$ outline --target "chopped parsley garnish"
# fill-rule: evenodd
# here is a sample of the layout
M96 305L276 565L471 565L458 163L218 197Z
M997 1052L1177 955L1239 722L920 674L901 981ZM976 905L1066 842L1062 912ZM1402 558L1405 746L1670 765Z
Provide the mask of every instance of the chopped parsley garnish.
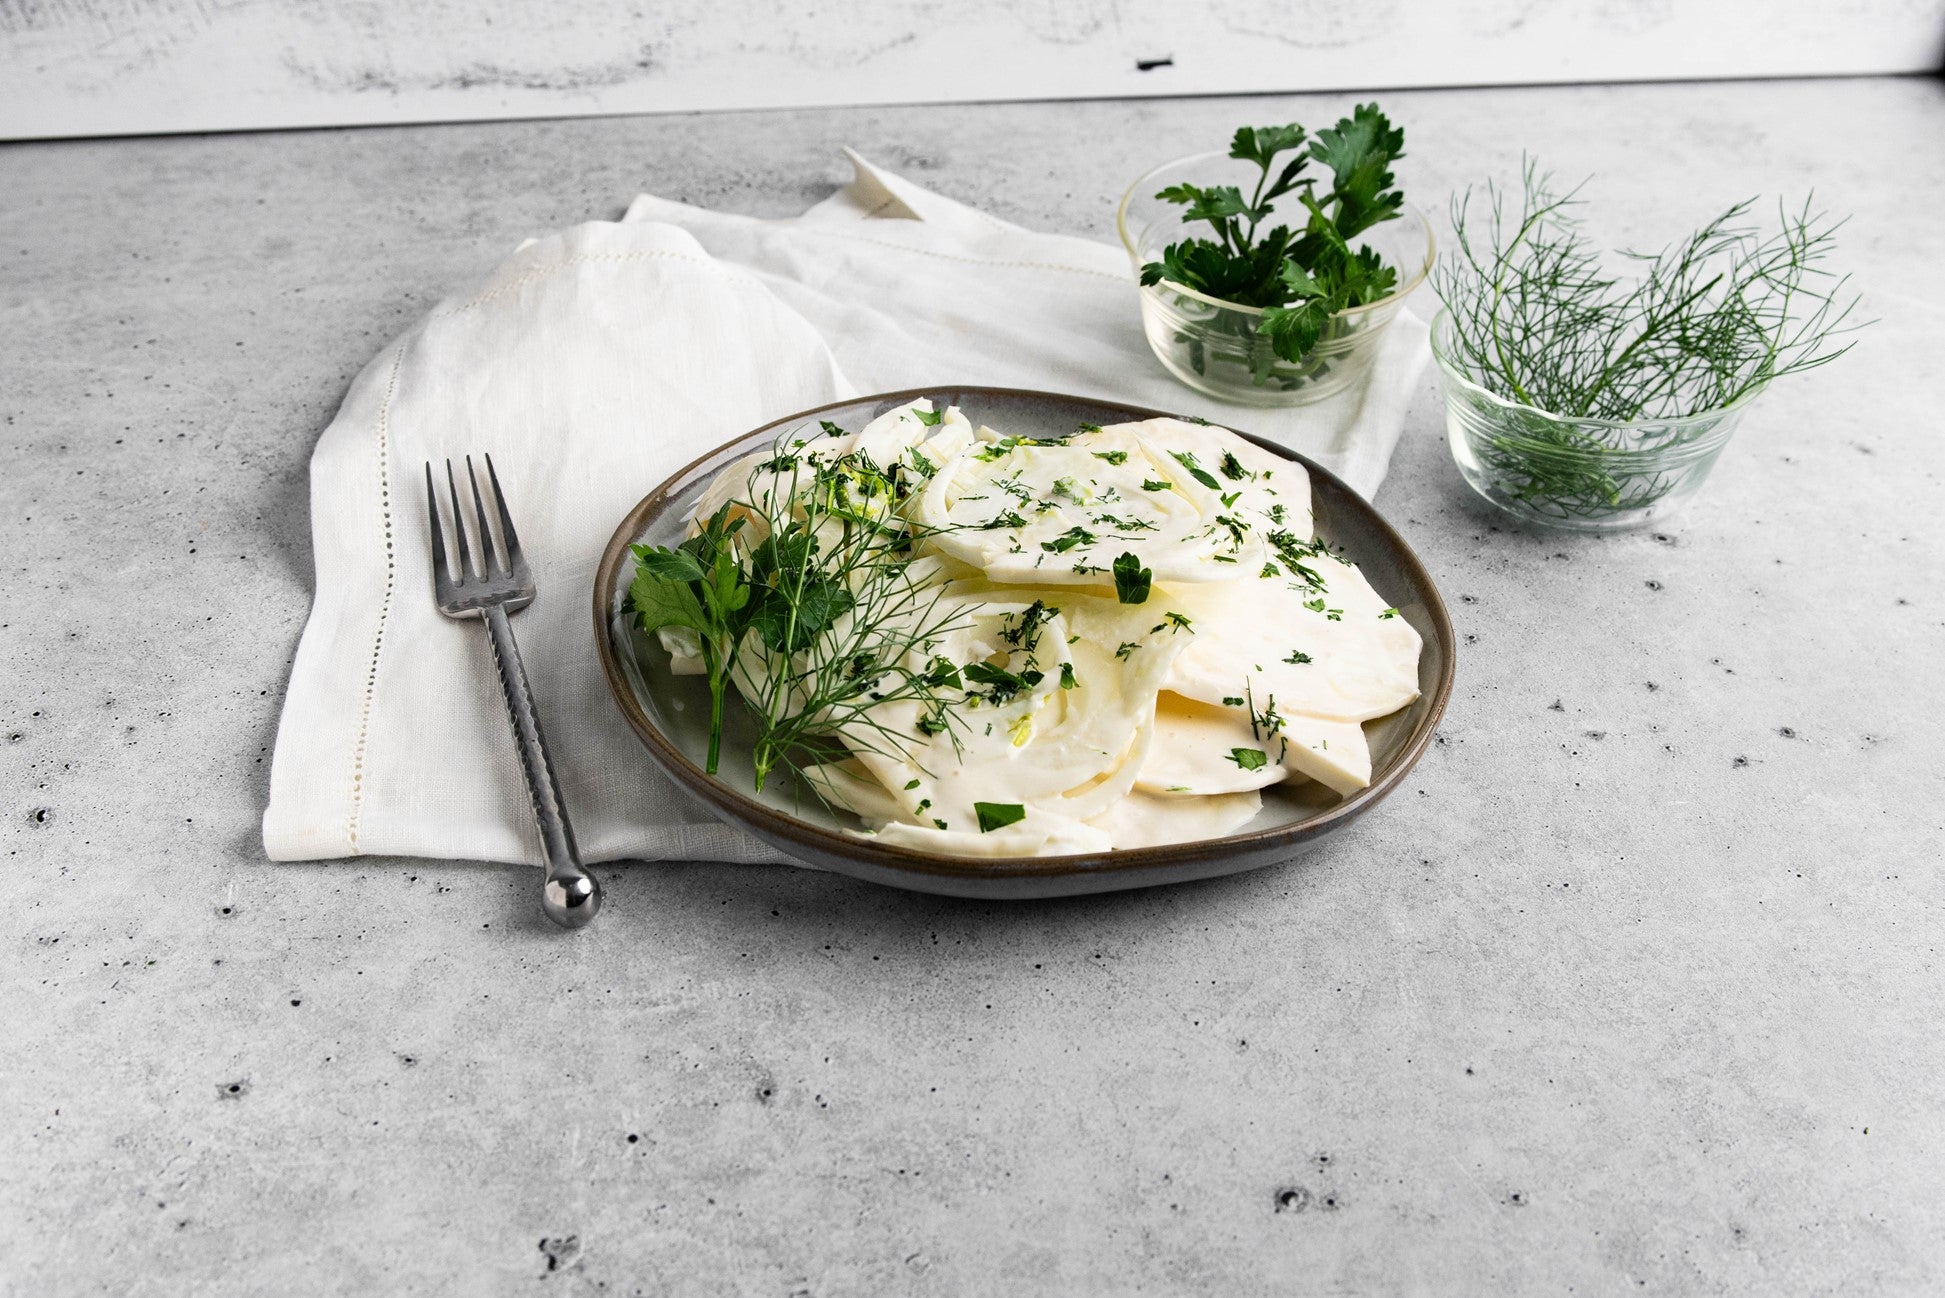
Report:
M1226 696L1223 700L1223 706L1237 707L1244 706L1246 701L1243 697L1237 696Z
M1096 536L1077 524L1053 540L1041 543L1041 549L1046 552L1063 553L1078 546L1090 546L1096 543Z
M1378 615L1379 620L1388 620L1395 619L1398 615L1398 609L1394 607L1388 607L1380 612Z
M1280 571L1273 563L1265 563L1258 576L1263 579L1269 579L1277 577L1281 575Z
M1172 629L1176 631L1188 629L1192 627L1191 619L1178 612L1170 611L1164 613L1164 622L1157 625L1151 629L1151 634L1168 629Z
M820 426L826 436L837 437L846 435L846 430L830 420L820 420Z
M1311 656L1299 650L1293 650L1291 654L1281 661L1293 665L1303 665L1310 664L1314 661Z
M1172 490L1174 485L1170 482L1150 479L1145 479L1143 483L1143 489L1151 492Z
M1125 661L1131 653L1142 647L1136 642L1122 642L1116 651L1117 658Z
M1233 748L1229 758L1243 770L1252 771L1263 769L1268 761L1266 753L1257 748Z
M1268 539L1280 558L1291 572L1312 589L1325 590L1325 583L1320 575L1304 563L1304 559L1328 552L1321 542L1313 542L1307 545L1285 531L1271 532Z
M1232 480L1241 480L1247 477L1254 477L1241 464L1232 451L1225 451L1219 466L1224 476Z
M1193 454L1189 452L1171 452L1172 457L1184 467L1196 481L1208 488L1220 492L1220 484L1215 477L1199 467Z
M926 411L914 409L912 412L921 424L928 426L936 426L940 424L944 414L938 410Z
M1072 689L1076 687L1077 682L1072 661L1062 662L1060 669L1060 689Z
M974 807L981 833L987 833L1021 821L1025 818L1026 810L1022 804L1003 804L983 802L975 802Z
M1260 742L1277 736L1283 729L1285 721L1276 708L1274 695L1270 696L1266 708L1259 712L1254 707L1252 689L1250 706L1251 712L1251 724L1253 736Z
M1006 643L1020 649L1030 657L1036 653L1044 624L1060 613L1060 608L1045 605L1043 601L1036 599L1025 611L1017 615L1008 614L1002 620L1001 639Z
M1119 466L1125 463L1128 457L1127 452L1123 450L1114 450L1103 452L1093 452L1094 457L1101 459L1114 466Z
M921 780L917 778L912 778L904 787L905 791L917 790L920 786Z
M989 689L984 697L997 706L1009 701L1023 689L1030 689L1043 678L1042 674L1031 670L1017 675L1005 669L982 661L967 664L964 670L965 679L975 684L985 686Z
M1114 560L1112 569L1118 601L1123 604L1138 605L1147 601L1152 584L1152 570L1141 565L1140 558L1132 552L1125 552Z

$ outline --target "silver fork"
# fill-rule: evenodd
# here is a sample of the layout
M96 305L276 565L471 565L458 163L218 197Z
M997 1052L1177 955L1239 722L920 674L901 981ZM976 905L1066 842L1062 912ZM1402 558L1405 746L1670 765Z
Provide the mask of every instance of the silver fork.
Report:
M425 465L436 602L441 612L451 618L479 618L485 623L517 744L541 841L545 867L543 911L563 927L577 928L589 922L600 908L602 894L598 883L582 866L562 795L546 748L534 702L510 624L510 614L532 603L537 593L490 457L483 456L496 507L505 560L497 555L477 474L468 455L465 461L477 519L478 563L473 562L464 508L455 485L452 461L445 462L458 560L457 576L449 564L431 463Z

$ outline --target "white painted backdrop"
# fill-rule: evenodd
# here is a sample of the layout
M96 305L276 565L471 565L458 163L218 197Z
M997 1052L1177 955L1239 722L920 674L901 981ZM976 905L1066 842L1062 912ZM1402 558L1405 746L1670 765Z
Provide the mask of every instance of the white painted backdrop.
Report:
M0 0L0 139L800 105L1126 96L1542 82L1906 72L1938 69L1945 54L1945 0L1226 0L1208 5L1181 0L521 0Z

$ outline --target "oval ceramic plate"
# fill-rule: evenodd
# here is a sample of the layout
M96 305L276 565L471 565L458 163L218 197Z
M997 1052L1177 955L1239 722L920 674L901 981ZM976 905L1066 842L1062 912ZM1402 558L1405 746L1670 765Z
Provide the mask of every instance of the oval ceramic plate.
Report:
M1081 423L1106 424L1156 417L1164 412L1084 398L982 387L942 387L860 398L797 414L764 426L694 461L650 494L621 521L602 558L594 585L594 622L601 661L614 698L659 767L721 817L808 864L892 886L934 893L1000 899L1044 897L1134 888L1219 876L1283 861L1341 831L1395 788L1428 745L1449 693L1453 669L1453 633L1441 599L1425 569L1395 531L1343 481L1294 452L1257 438L1249 439L1310 473L1317 533L1342 549L1423 638L1418 698L1409 708L1366 725L1374 775L1370 786L1341 801L1313 785L1266 788L1263 811L1239 832L1222 838L1108 853L1011 859L935 857L889 847L845 833L860 823L775 780L757 794L745 760L751 739L735 706L725 727L720 775L711 777L702 768L708 733L708 694L703 678L672 676L666 653L625 612L634 544L676 545L701 491L727 464L807 422L825 419L853 431L887 410L919 398L960 406L971 421L1020 437L1053 437L1071 434Z

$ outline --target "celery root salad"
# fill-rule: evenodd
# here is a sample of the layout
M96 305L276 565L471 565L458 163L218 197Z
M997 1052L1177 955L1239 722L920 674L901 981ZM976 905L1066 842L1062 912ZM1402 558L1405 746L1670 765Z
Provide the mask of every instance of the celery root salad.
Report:
M707 770L720 768L724 708L746 707L756 726L749 756L758 788L778 776L856 818L877 841L935 855L1011 857L1095 852L1222 837L1252 820L1269 785L1313 781L1342 796L1368 785L1372 763L1362 726L1415 700L1421 638L1351 564L1315 538L1305 470L1220 427L1170 418L1081 429L1057 441L1012 437L922 400L888 412L854 434L827 422L798 429L724 470L705 491L678 548L636 546L630 609L670 654L673 671L707 677L712 705Z

